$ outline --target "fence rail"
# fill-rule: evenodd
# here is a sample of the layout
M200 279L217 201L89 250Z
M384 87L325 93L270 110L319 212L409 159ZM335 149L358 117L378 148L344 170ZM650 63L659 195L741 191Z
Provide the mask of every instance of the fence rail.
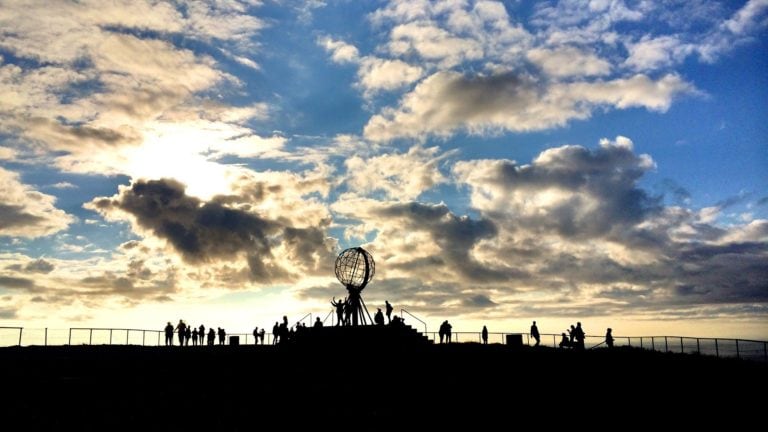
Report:
M83 328L53 329L45 328L0 327L0 346L63 345L122 345L161 346L165 344L164 331L151 329ZM629 346L664 352L685 353L692 353L722 357L734 357L768 362L768 341L728 338L709 338L678 336L614 336L614 346ZM536 341L528 333L488 332L488 342L505 344L506 335L517 334L522 336L525 345L534 346ZM477 342L482 343L481 332L471 332L462 331L451 333L451 343ZM561 335L541 333L540 346L559 348ZM237 336L241 344L253 344L256 340L252 333L228 333L228 337ZM586 347L591 348L601 344L604 340L604 336L588 336L584 339ZM438 333L424 331L425 335L436 343L441 342ZM273 336L268 330L261 344L273 344ZM173 344L178 346L178 335L174 333ZM198 345L206 345L203 340L198 339Z

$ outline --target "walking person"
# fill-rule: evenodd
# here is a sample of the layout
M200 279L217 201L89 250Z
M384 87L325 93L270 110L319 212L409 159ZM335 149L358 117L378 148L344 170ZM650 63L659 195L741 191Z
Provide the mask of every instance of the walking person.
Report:
M536 342L534 346L539 346L540 342L540 336L536 323L536 321L533 321L533 323L530 329L530 336L535 339Z
M389 300L385 300L385 308L387 319L388 320L387 323L390 324L391 322L391 316L393 309L392 305L387 301Z

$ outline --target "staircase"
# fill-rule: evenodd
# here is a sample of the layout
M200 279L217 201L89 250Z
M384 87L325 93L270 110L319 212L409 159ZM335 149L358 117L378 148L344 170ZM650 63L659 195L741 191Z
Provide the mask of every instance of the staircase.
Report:
M289 345L300 346L350 347L416 347L430 345L432 341L409 325L386 325L382 326L372 325L364 326L340 326L302 329L296 333L293 339L288 342Z

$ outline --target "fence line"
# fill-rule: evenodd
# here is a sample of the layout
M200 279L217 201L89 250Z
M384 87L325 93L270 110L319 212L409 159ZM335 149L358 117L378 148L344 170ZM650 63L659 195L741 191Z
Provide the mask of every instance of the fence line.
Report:
M76 327L64 329L9 327L0 326L0 346L61 345L123 345L160 346L164 345L164 331L151 329L92 328ZM720 338L673 336L614 336L614 346L631 346L656 351L713 355L717 357L731 357L768 361L768 341L731 338ZM530 346L535 345L534 339L527 333L489 332L489 343L506 343L505 336L513 334L523 336L524 344ZM481 332L458 331L451 334L453 343L477 342L482 343ZM558 348L561 334L540 333L540 346ZM229 337L237 336L239 344L250 345L255 343L255 339L252 333L228 333ZM604 336L588 336L585 340L585 346L593 347L604 341ZM437 332L423 332L426 336L436 343L441 342ZM273 344L274 335L266 332L263 344ZM174 333L172 343L178 347L178 334ZM203 337L198 339L198 345L207 345ZM214 345L219 341L216 337Z

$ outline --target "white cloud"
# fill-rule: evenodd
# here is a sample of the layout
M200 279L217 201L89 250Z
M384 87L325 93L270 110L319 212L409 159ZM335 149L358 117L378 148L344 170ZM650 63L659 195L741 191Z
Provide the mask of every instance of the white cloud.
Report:
M389 52L396 56L407 56L416 54L426 61L432 61L437 63L442 67L448 68L466 61L478 60L483 57L483 48L481 44L472 38L458 37L430 23L416 22L396 26L391 32L391 39L388 44Z
M55 197L34 190L28 185L22 183L17 173L0 168L0 235L5 236L34 238L53 234L66 229L75 219L65 212L55 207Z
M675 65L680 63L690 54L694 52L694 46L683 43L674 36L662 36L654 38L645 37L639 41L629 44L628 49L630 54L624 64L635 70L647 71Z
M322 37L318 39L318 44L331 53L331 57L334 62L343 64L344 63L353 63L359 61L359 53L356 47L347 43L327 37Z
M438 147L424 148L417 145L409 149L407 153L392 153L366 158L354 156L345 161L347 176L346 181L351 192L358 195L363 195L382 190L388 199L409 201L417 198L420 194L436 185L447 181L439 169L439 163L456 152L451 152L440 154Z
M759 25L764 25L768 22L765 13L768 9L768 0L750 0L729 19L723 25L731 32L738 35L746 32Z
M588 118L596 107L630 108L639 107L659 111L668 109L674 97L680 94L693 91L692 86L675 75L667 75L655 81L644 75L636 75L629 78L604 81L540 84L526 76L500 75L469 77L454 72L439 72L422 81L412 92L404 96L397 108L387 108L370 119L364 130L366 138L376 141L384 141L403 137L420 138L430 134L446 137L458 130L481 134L497 131L522 131L539 130L566 124L569 120Z
M357 48L342 41L334 40L328 37L319 38L317 43L331 53L331 59L336 63L343 64L348 63L358 65L357 80L356 85L363 89L366 98L371 98L377 92L383 90L394 90L418 80L423 75L423 69L418 66L413 66L403 61L396 59L383 59L372 56L360 56Z
M611 71L611 65L608 61L601 59L592 53L586 52L574 47L563 47L555 49L546 49L538 48L528 51L527 56L531 61L541 67L547 75L557 77L567 77L574 76L578 77L589 76L600 76L609 74Z
M380 90L393 90L416 81L422 76L424 70L420 67L411 65L399 60L388 60L372 57L366 57L361 60L358 72L359 85L368 93Z

